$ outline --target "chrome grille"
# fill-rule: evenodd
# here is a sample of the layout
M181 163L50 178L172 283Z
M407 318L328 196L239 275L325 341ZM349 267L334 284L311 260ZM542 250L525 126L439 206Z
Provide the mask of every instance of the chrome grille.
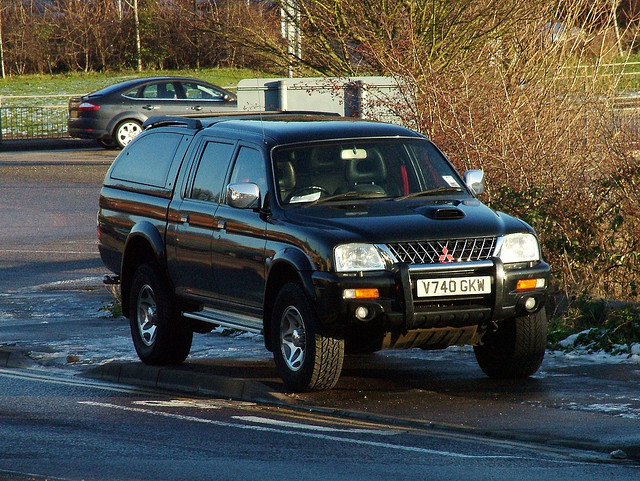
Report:
M468 262L486 260L491 258L495 249L497 237L481 237L479 238L446 240L438 241L426 241L391 243L386 245L398 261L409 264L432 264L456 262Z

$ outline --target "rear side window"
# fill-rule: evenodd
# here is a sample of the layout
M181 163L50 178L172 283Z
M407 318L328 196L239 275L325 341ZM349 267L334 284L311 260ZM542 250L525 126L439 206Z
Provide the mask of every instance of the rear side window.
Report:
M164 188L166 184L173 157L183 136L177 133L159 132L137 137L117 158L111 172L111 178L119 180L157 187Z
M124 93L124 97L144 99L176 99L178 90L173 82L162 82L158 83L153 83L140 87L136 87Z

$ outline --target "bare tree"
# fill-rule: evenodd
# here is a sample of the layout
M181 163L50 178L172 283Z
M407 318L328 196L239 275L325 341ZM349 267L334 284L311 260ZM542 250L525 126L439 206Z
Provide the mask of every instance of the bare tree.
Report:
M617 20L618 0L373 0L307 0L291 4L287 1L290 22L297 22L302 34L304 56L297 58L298 72L345 76L373 74L395 76L406 92L392 108L409 124L436 140L459 168L483 167L489 179L487 199L494 207L510 211L528 220L539 232L546 257L551 261L559 288L567 292L640 299L640 286L624 279L635 279L640 265L640 198L633 194L640 182L637 153L640 137L615 109L613 102L621 77L607 67L607 60L625 51L625 43L638 29L638 17L628 17L624 28ZM269 35L257 21L252 27L254 45L285 72L288 66L287 45L279 36Z
M2 26L2 19L3 13L5 9L4 8L0 8L0 70L2 79L6 78L5 64L4 57L3 31Z

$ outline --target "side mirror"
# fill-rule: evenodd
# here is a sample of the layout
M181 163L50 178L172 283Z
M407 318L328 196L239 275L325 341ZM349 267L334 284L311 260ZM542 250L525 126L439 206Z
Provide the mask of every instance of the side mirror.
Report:
M245 209L255 209L259 207L260 201L260 190L257 184L253 183L236 183L227 185L227 203L234 208Z
M481 194L485 191L484 178L484 174L483 170L470 170L465 172L463 176L466 185L476 196Z

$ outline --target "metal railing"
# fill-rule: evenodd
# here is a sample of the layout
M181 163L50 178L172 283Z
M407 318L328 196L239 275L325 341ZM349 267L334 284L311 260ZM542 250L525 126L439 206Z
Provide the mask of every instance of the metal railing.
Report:
M67 125L68 109L67 104L69 96L49 95L45 96L0 96L0 143L4 140L37 139L53 139L67 137ZM46 103L51 105L41 105Z
M55 139L68 137L67 129L68 105L69 95L49 95L45 96L0 96L0 143L4 140L43 139ZM631 127L634 132L640 132L640 96L622 95L613 100L613 107L616 113L616 123L618 128L622 126ZM51 105L37 105L45 102Z

